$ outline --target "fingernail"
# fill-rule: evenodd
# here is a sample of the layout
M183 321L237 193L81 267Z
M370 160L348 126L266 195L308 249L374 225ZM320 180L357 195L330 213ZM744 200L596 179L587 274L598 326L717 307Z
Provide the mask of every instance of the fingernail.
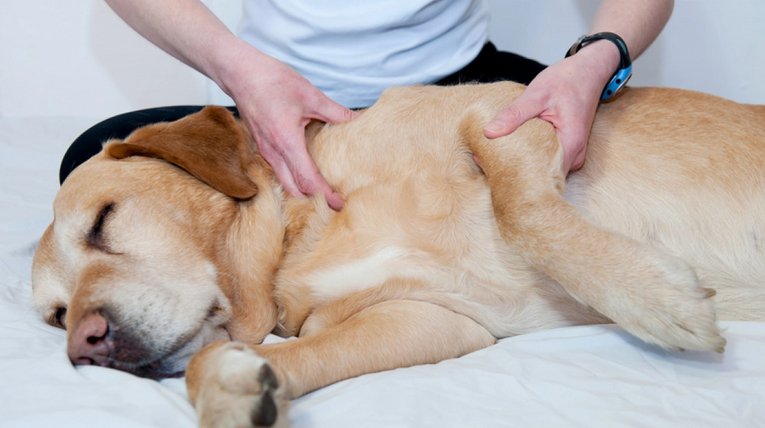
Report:
M504 126L504 123L498 120L494 120L488 124L484 129L484 131L490 133L495 134L501 132Z

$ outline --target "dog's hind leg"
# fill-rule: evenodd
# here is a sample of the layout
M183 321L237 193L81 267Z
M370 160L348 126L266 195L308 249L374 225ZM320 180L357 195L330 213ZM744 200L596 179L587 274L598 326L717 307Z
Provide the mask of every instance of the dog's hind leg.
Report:
M538 119L529 121L509 136L493 140L486 139L482 132L484 121L476 119L477 115L467 117L462 123L461 133L463 141L479 160L488 179L496 220L503 239L518 251L529 264L547 274L559 283L575 298L587 304L645 341L676 349L722 350L725 344L716 324L711 290L700 288L694 270L683 261L648 247L634 240L591 224L571 205L562 198L565 183L561 170L562 151L551 124Z
M238 342L218 343L209 346L194 357L187 368L186 379L190 397L198 412L201 426L284 426L287 422L287 401L311 391L345 379L369 373L422 364L434 363L450 358L458 357L493 344L496 340L488 331L471 319L434 304L416 301L395 300L380 303L362 310L341 323L305 337L274 344L248 346Z

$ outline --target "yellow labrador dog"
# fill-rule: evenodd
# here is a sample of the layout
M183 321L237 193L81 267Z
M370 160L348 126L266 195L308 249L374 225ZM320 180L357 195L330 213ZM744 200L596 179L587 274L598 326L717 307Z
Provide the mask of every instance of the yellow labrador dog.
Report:
M75 170L61 188L54 202L55 219L42 238L33 263L33 294L45 320L67 329L68 353L74 364L96 364L155 378L185 375L202 426L285 426L288 400L342 379L378 371L441 361L489 346L499 338L563 326L614 322L645 341L667 348L723 351L725 344L715 320L765 320L765 107L738 104L704 94L670 89L627 89L617 101L601 105L591 135L585 167L566 178L560 172L562 152L551 124L534 119L506 138L487 140L481 130L499 110L519 96L524 87L509 82L486 85L393 88L355 121L340 125L312 124L307 131L309 149L323 175L347 200L341 212L330 211L322 196L300 200L285 195L243 126L226 109L211 107L178 121L140 128L123 141L109 141L102 152ZM270 332L299 339L262 345Z

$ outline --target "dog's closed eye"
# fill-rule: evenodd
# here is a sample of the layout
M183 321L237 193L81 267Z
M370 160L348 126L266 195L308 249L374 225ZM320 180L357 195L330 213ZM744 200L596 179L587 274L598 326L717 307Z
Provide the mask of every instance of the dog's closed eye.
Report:
M108 246L104 237L104 232L105 224L109 216L115 209L115 202L111 202L104 205L102 209L101 209L87 235L86 240L88 247L110 254L116 254Z
M58 307L51 317L49 318L48 323L56 327L59 327L66 330L65 318L67 310L66 307Z

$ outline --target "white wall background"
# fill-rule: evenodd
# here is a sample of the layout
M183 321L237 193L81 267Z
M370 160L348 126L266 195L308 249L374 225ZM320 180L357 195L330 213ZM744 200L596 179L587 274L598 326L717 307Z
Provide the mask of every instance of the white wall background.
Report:
M202 76L157 49L134 33L100 0L0 0L0 117L51 116L83 116L102 118L126 111L164 105L221 102L220 94L210 90L213 85ZM673 16L659 40L634 64L633 86L669 86L699 90L746 102L765 104L765 0L677 0ZM493 10L492 39L499 47L549 63L559 59L578 36L585 33L598 4L598 0L489 0ZM242 0L204 0L230 27L237 27Z

